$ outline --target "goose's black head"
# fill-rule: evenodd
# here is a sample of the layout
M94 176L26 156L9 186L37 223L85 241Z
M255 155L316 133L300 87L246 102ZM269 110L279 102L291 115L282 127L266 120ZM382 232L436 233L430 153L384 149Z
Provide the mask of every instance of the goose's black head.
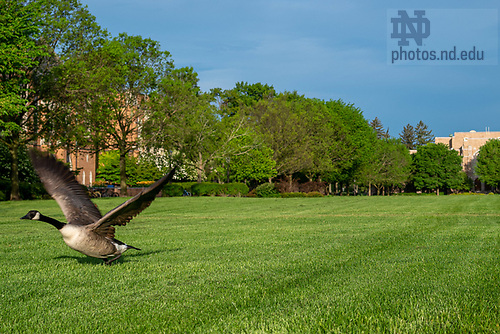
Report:
M24 216L20 218L23 219L42 221L48 223L59 229L63 228L66 224L59 221L50 217L45 216L40 213L39 211L35 210L31 210Z
M31 210L24 216L19 219L39 220L40 220L41 216L40 212L36 210Z

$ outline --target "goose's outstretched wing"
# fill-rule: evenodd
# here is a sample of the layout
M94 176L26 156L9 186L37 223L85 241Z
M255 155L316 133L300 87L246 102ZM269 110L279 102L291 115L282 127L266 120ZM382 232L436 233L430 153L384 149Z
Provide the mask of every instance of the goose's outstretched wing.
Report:
M86 225L94 223L99 220L102 216L98 208L93 204L88 195L87 191L82 185L78 183L74 175L66 165L59 161L52 155L32 149L29 152L32 163L46 190L57 202L64 214L68 223L82 225Z
M113 225L125 225L134 217L149 206L156 196L167 182L172 179L175 173L176 167L173 167L171 171L149 187L144 190L143 191L107 213L98 221L89 227L99 234L110 238L114 238L114 229Z

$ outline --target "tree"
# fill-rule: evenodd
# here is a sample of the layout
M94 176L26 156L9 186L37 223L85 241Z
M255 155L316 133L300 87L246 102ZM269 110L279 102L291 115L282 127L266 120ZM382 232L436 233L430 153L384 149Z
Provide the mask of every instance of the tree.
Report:
M211 105L211 95L200 93L197 74L192 68L180 68L172 71L172 75L162 78L155 92L151 94L148 103L148 114L142 126L141 135L143 141L142 145L149 149L160 149L167 148L166 153L170 155L170 159L181 159L197 169L198 181L202 181L207 161L204 157L214 148L217 132L216 127L218 120L214 111L215 107Z
M237 140L246 142L244 143L239 143L236 145L249 147L253 146L253 148L245 154L236 155L228 159L227 166L225 169L229 180L234 180L240 182L252 182L260 183L265 180L268 180L275 176L277 172L275 168L276 163L272 158L272 150L267 147L263 144L253 143L254 140L256 140L256 136L246 136Z
M447 145L430 143L424 146L419 147L418 151L413 155L412 167L413 171L413 181L416 189L436 191L439 196L440 189L457 189L463 182L463 178L460 172L462 169L461 164L462 160L457 151L448 149Z
M237 82L234 88L228 90L214 89L212 91L218 102L219 108L224 114L229 115L236 113L243 107L251 107L256 103L261 100L271 99L275 97L276 93L273 86L270 86L266 84L258 83L250 84L246 82Z
M312 153L309 146L311 142L309 139L309 135L306 124L307 117L305 112L301 108L301 98L289 93L284 93L271 100L259 100L252 109L253 119L257 131L265 144L268 147L273 151L273 158L276 163L276 170L278 174L288 176L291 183L293 173L305 170L310 166L312 159Z
M480 180L485 183L491 186L496 188L500 187L500 139L492 139L485 143L480 149L478 153L477 160L477 164L475 170L478 175Z
M400 138L402 142L407 148L407 149L412 150L416 148L416 137L415 130L413 126L409 124L407 124L403 129L403 130L400 134Z
M48 119L44 114L47 104L46 95L47 87L45 79L57 65L69 53L79 49L82 43L89 43L99 36L102 32L96 24L93 16L75 0L34 0L30 1L0 0L0 51L2 55L0 63L0 141L8 147L11 157L11 182L12 186L11 199L19 199L18 154L19 149L40 135L42 122Z
M100 128L107 132L108 147L119 150L120 156L120 196L127 196L127 184L126 161L129 154L138 144L140 121L145 119L145 99L156 87L160 79L167 76L173 67L168 51L161 51L159 43L150 39L145 39L139 36L131 36L124 33L110 41L104 55L110 58L113 65L109 67L110 71L108 76L103 81L108 87L107 93L109 97L106 112L106 122L100 124Z
M370 125L375 131L377 135L377 139L386 139L390 137L389 132L389 130L384 130L382 122L376 117L370 123Z
M114 57L110 55L109 39L102 39L81 47L78 52L74 51L56 66L46 78L47 91L46 96L48 101L45 120L43 124L43 135L52 150L65 149L68 153L83 148L96 155L96 171L99 167L98 160L100 150L107 148L107 130L104 124L109 124L109 118L107 114L109 110L110 92L110 86L109 77L113 77Z
M244 154L253 147L237 144L246 142L238 140L248 135L249 131L247 127L248 119L244 114L234 112L230 113L220 109L214 104L214 93L202 93L197 85L198 81L197 75L192 68L175 69L170 76L164 78L160 83L157 90L150 96L148 116L143 125L141 133L146 147L159 149L168 147L173 159L182 159L185 164L196 169L198 182L202 182L205 177L215 171L218 163L230 160L232 156Z
M411 174L411 155L404 145L397 139L386 139L387 150L387 154L384 155L385 161L385 168L384 173L386 176L384 185L401 187L405 185L409 179Z
M361 179L369 188L369 193L371 196L371 184L377 189L377 194L386 187L403 186L409 179L411 171L411 157L407 148L399 139L378 139L372 149L371 162L363 166L361 175Z
M86 129L89 136L87 141L81 141L99 146L118 150L120 158L120 196L127 196L127 159L131 151L138 146L140 122L145 120L146 99L157 86L161 78L169 75L173 67L169 52L160 50L159 42L137 36L130 36L124 33L112 39L101 41L99 46L74 58L72 63L77 63L77 72L68 70L67 74L73 74L65 87L68 92L77 91L75 97L83 99L74 99L74 107L66 113L65 119L70 118L82 129ZM69 141L76 142L73 131ZM100 144L94 141L99 137Z
M433 135L431 130L428 130L428 126L424 124L422 120L421 119L415 128L415 146L417 147L425 145L429 143L433 143L434 141L434 135Z
M46 47L37 43L41 35L41 9L38 3L31 2L26 4L21 3L15 0L0 0L0 135L0 142L8 147L11 158L11 191L10 200L21 200L19 192L19 149L27 142L33 138L32 133L28 133L23 129L31 129L34 119L35 111L33 97L34 87L30 84L42 57L48 54Z
M434 136L431 130L428 130L428 126L421 120L414 128L412 125L408 124L404 127L402 132L400 133L400 137L403 143L408 149L412 150L416 149L421 146L434 142Z
M148 96L152 94L162 78L172 74L173 63L168 52L161 50L158 42L139 36L131 36L124 33L110 40L105 36L68 55L63 63L57 67L52 76L51 102L45 127L48 138L69 151L82 146L96 153L103 149L117 149L120 155L120 189L122 197L127 194L127 158L131 151L139 145L139 128L146 117L145 113Z
M315 178L329 182L342 182L346 184L353 182L360 167L363 163L371 142L376 139L375 133L366 120L359 109L340 100L327 102L316 99L310 99L293 92L287 92L276 95L273 99L263 99L249 108L256 131L268 147L272 149L278 175L286 176L291 183L293 174L300 172L311 181Z
M36 183L40 181L36 173L33 168L26 148L22 146L19 150L19 160L18 164L19 174L19 179L25 182L30 183ZM0 143L0 180L5 182L10 181L12 161L10 153L8 148L4 144Z
M116 150L113 150L102 153L99 160L99 167L96 171L96 179L105 181L111 184L118 184L120 181L120 169L119 152Z
M332 102L333 101L326 102L314 99L306 99L303 103L307 136L304 141L310 153L310 161L302 172L311 182L315 176L321 181L329 181L334 173L341 173L344 169L347 156L352 157L353 148L348 144L349 132L342 118L339 114L345 106L340 101Z
M337 150L339 154L336 155L335 162L336 170L329 173L328 181L343 184L347 186L356 182L360 175L363 166L370 163L370 153L376 140L376 135L372 128L364 117L362 111L351 104L344 103L342 100L330 101L326 102L326 107L330 110L332 117L338 118L340 125L339 139L337 142Z

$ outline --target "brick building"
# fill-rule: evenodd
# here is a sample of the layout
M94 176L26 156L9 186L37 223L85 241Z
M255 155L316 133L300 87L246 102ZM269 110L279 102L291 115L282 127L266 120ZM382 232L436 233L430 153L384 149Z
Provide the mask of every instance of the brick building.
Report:
M69 153L65 150L60 149L55 152L56 158L70 165L70 170L75 171L77 181L81 184L89 187L94 185L95 181L96 171L96 165L95 154L83 149L77 150L75 152ZM39 139L34 146L38 149L43 151L47 150L44 140Z
M69 163L72 170L77 172L76 178L79 183L86 186L92 186L95 181L96 170L95 161L95 155L87 152L83 150L76 151L76 152L68 155L66 151L60 150L56 152L56 156L60 159L64 161Z
M441 143L446 145L451 149L458 151L463 158L462 164L463 169L474 182L477 190L485 190L484 184L479 183L478 177L475 173L475 168L477 161L477 155L480 149L488 140L495 139L500 139L500 132L496 131L477 132L473 130L469 132L456 132L448 137L435 137L435 144Z

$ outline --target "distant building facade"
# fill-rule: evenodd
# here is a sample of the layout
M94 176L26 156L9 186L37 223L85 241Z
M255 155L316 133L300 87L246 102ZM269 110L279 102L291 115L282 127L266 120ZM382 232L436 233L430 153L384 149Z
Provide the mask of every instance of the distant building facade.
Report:
M479 182L478 177L475 172L475 168L477 161L477 155L481 147L488 141L492 139L500 139L500 132L496 131L477 132L473 130L469 132L456 132L448 137L435 137L435 144L441 143L446 145L451 149L458 151L463 158L462 165L463 169L472 180L473 180L477 190L484 190L484 185Z
M84 149L80 149L70 152L59 148L55 153L56 158L68 164L71 170L75 172L76 179L81 184L90 187L94 185L96 173L96 160L95 153L91 153L90 151ZM32 145L39 150L45 151L49 148L42 139L38 139L36 144Z
M56 156L62 160L68 162L70 165L71 170L76 171L76 178L79 183L88 187L94 186L95 181L96 171L95 158L95 154L89 152L85 150L79 150L70 154L68 152L61 150L56 151Z

